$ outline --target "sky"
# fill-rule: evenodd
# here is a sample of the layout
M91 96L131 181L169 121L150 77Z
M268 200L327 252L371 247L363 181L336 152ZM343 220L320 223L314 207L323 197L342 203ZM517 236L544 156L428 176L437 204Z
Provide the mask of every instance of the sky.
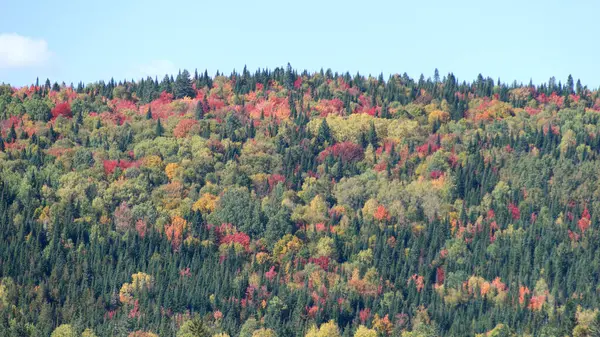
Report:
M569 74L591 88L600 87L600 28L597 24L600 0L545 0L461 1L441 0L339 1L327 0L279 1L121 0L86 1L82 0L49 1L45 0L0 0L0 81L17 86L33 84L38 76L41 83L48 77L52 82L87 83L114 78L118 80L175 74L181 69L229 73L234 69L241 71L245 65L252 71L262 67L272 69L290 64L297 70L317 71L330 68L334 71L388 76L395 73L431 77L437 67L442 76L451 72L460 80L472 81L480 74L507 82L543 83L553 76L564 83Z

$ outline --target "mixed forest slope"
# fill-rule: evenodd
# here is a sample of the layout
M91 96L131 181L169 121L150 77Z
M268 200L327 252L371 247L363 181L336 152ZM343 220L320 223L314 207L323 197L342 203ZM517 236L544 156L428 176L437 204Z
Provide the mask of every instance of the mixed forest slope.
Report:
M600 93L570 78L563 84L553 79L539 86L504 83L480 76L472 83L460 82L452 75L415 80L405 75L371 77L327 72L300 73L289 67L212 76L184 71L161 79L70 85L47 82L20 88L0 85L0 336L253 336L365 337L386 336L598 336L600 332L600 227Z

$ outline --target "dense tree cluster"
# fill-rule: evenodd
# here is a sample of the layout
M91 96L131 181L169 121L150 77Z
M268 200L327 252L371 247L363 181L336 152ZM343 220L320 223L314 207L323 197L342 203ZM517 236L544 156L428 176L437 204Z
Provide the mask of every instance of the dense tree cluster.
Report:
M298 72L290 67L214 75L181 71L175 78L69 85L53 83L16 88L0 85L0 336L147 336L335 337L418 336L597 336L600 332L600 188L600 93L568 78L564 85L553 78L543 85L508 84L481 76L471 83L461 82L452 74L414 80L403 74L387 78L322 72Z

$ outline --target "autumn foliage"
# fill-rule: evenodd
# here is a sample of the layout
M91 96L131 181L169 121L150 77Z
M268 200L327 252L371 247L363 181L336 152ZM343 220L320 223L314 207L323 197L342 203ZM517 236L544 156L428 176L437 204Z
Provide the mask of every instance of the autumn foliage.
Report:
M165 225L164 230L165 234L167 238L171 243L174 248L179 248L182 242L183 234L187 227L187 221L179 216L174 216L170 223Z
M189 119L182 119L177 125L173 131L173 135L178 138L182 138L187 136L193 128L193 127L199 123L195 120Z
M596 258L600 245L593 217L599 209L597 183L600 179L600 91L570 79L535 85L502 82L481 76L469 83L450 74L413 79L406 74L367 76L325 70L312 74L287 67L210 76L202 71L134 81L103 81L75 87L49 82L18 88L0 84L0 313L0 335L57 335L64 332L90 337L82 325L91 325L98 336L172 336L311 337L462 336L544 334L583 336L593 334L600 296Z
M71 109L70 104L66 102L63 102L58 104L50 111L54 119L60 116L67 117L72 117L72 113Z
M108 175L113 173L117 167L121 169L121 170L125 170L132 167L139 167L142 163L138 161L120 160L104 160L103 163L104 172Z
M324 161L327 157L332 156L335 158L339 158L345 162L354 162L358 161L362 159L364 155L362 147L354 143L350 142L342 142L330 146L321 152L318 157L320 161Z

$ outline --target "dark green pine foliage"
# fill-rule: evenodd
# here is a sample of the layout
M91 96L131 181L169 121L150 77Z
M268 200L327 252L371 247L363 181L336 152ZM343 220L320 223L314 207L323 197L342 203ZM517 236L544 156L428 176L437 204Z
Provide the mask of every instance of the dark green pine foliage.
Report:
M188 71L184 70L178 74L175 81L173 85L173 94L176 99L187 97L194 98L196 97L196 92L193 87L193 82Z
M316 139L317 143L321 146L322 146L327 143L327 144L331 144L332 143L332 139L331 130L325 118L324 117L319 127Z
M155 134L158 136L162 136L164 132L164 127L163 127L160 119L158 119L156 125L155 130Z

